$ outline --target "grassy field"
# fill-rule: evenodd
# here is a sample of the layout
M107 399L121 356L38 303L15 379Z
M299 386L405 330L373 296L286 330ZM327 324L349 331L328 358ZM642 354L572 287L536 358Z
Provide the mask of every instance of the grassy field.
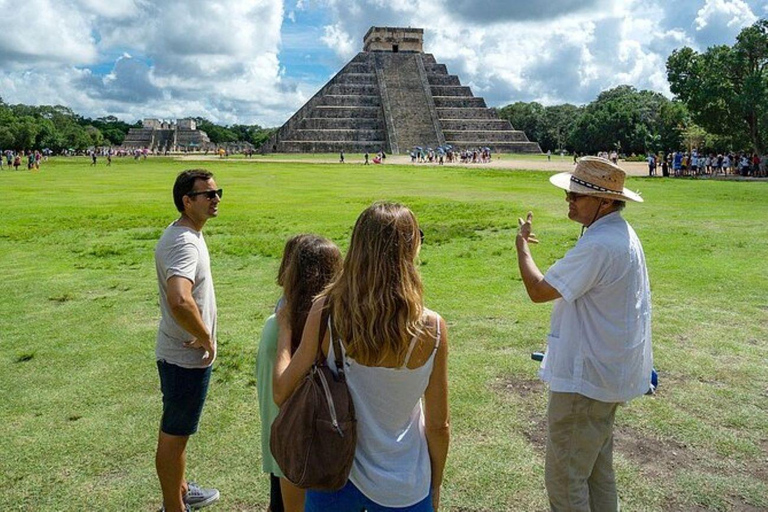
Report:
M420 259L429 306L443 314L450 328L450 379L453 434L443 495L446 511L533 511L546 509L543 475L545 388L538 382L530 351L543 349L551 306L530 304L520 281L513 248L517 218L530 209L541 244L532 250L541 268L546 268L575 244L580 227L567 220L563 192L549 185L547 173L454 168L253 162L205 162L225 191L220 216L205 227L219 305L219 355L200 432L189 445L189 477L222 490L221 511L265 510L269 483L260 470L259 424L253 368L260 329L280 293L274 282L284 239L300 231L326 234L345 249L356 215L375 199L400 200L415 210L427 238ZM154 472L154 448L161 407L158 379L153 359L158 311L153 249L164 227L176 217L170 191L176 172L198 164L168 160L115 160L112 167L90 167L84 158L49 161L39 173L0 171L7 188L0 228L0 376L0 437L4 440L0 465L0 510L51 511L117 510L148 511L159 509L159 489ZM768 510L768 237L768 184L632 178L628 187L641 190L647 203L627 206L626 215L644 243L653 288L655 361L662 383L657 395L634 400L618 412L616 454L620 494L624 511L731 510Z

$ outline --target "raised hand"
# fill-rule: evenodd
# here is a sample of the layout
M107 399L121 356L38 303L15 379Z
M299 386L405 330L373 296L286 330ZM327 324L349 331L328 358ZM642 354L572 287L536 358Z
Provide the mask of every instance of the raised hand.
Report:
M525 241L529 243L539 243L539 242L536 236L532 231L532 224L533 214L529 211L524 222L522 218L518 218L519 227L517 236L521 238Z

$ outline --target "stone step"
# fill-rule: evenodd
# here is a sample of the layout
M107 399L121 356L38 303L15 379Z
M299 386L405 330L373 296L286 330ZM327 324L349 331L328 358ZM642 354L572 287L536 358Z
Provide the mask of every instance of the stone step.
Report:
M427 75L435 74L440 75L448 75L447 66L444 64L430 64L426 62L424 64Z
M381 106L327 106L321 105L314 108L311 113L311 117L316 118L350 118L373 119L383 119Z
M446 143L452 145L455 151L459 151L463 149L472 149L490 147L493 152L497 153L501 152L506 153L529 153L540 154L541 150L537 142L494 142L490 143L477 141L472 142L468 141L451 141L447 140Z
M348 153L362 153L367 152L374 154L383 149L387 150L386 144L384 140L376 141L357 142L339 141L302 141L289 140L279 142L273 151L277 152L296 153L337 153L343 150Z
M316 117L314 118L305 118L299 123L298 128L303 129L336 129L340 130L351 129L376 130L383 130L384 126L383 119L379 118L354 118L350 117L344 118L324 118Z
M291 139L297 141L343 141L347 142L366 141L377 141L385 139L384 131L379 129L368 130L358 129L296 129L292 134Z
M430 87L433 97L473 97L470 87L464 86L459 86L447 85L445 86L439 85L435 86Z
M457 75L437 74L428 74L427 76L429 84L432 86L461 86L460 80Z
M445 131L482 130L511 130L513 129L511 125L507 120L501 119L494 119L489 118L485 119L440 119L441 128Z
M344 69L344 74L363 74L374 73L375 71L367 61L363 62L353 62L347 65Z
M462 143L465 141L485 141L485 143L496 142L529 142L523 131L511 130L489 130L481 131L477 130L469 131L464 131L444 130L446 140L458 141Z
M331 95L337 95L342 96L342 95L365 96L378 96L378 87L374 84L343 84L335 83L326 90L326 94Z
M498 119L497 113L487 108L477 108L447 107L442 108L438 107L437 109L438 117L441 121L444 119L466 119L470 120L487 119Z
M376 85L376 76L374 73L364 72L346 72L336 78L336 84L367 84Z
M443 108L487 108L484 99L480 97L467 97L445 96L433 96L433 98L436 108L440 109Z
M322 97L322 106L367 106L380 107L380 97L377 95L327 95Z

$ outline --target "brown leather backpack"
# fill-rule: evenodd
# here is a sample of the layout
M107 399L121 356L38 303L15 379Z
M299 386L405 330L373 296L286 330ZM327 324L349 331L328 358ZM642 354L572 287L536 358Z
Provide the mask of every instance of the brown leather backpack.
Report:
M357 437L355 410L345 377L341 348L338 340L331 336L334 349L336 376L328 366L322 352L322 342L329 322L330 312L325 304L321 318L318 353L316 360L307 375L281 407L278 415L271 427L270 447L273 457L288 480L299 488L322 490L338 490L346 484L354 459Z

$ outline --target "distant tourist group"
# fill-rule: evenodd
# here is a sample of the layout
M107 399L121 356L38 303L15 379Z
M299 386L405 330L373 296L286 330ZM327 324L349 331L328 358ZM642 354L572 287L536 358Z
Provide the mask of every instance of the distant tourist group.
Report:
M9 169L18 170L25 167L28 170L39 170L43 161L47 161L50 154L49 150L37 151L24 151L0 150L0 171L5 166Z
M298 234L286 241L276 281L282 292L263 328L257 354L256 371L261 430L262 469L270 476L270 511L433 511L439 508L450 439L448 328L442 316L424 305L424 287L417 263L420 250L429 239L409 207L391 202L375 202L357 217L345 256L331 240L315 234ZM551 183L564 191L568 218L582 227L580 241L543 274L535 262L528 245L537 242L531 213L520 219L515 241L519 271L527 294L534 303L554 301L547 349L539 376L550 385L544 483L552 511L617 511L619 506L612 460L614 418L618 405L648 392L652 367L650 287L642 245L621 212L627 202L643 202L639 196L624 187L625 171L604 158L583 157L573 171L552 176ZM161 310L155 353L162 395L162 411L155 463L162 491L164 512L180 512L208 506L220 500L220 491L190 482L185 477L187 440L197 431L209 387L212 366L218 354L218 313L209 253L202 231L207 221L218 216L224 192L209 171L188 169L177 176L172 195L180 217L166 228L154 250Z
M768 177L768 152L761 156L756 153L737 152L715 153L700 152L695 149L691 151L677 151L660 154L649 153L646 158L650 177L658 175L660 170L662 176L680 177L685 176L698 177L725 176L730 175L748 177Z

